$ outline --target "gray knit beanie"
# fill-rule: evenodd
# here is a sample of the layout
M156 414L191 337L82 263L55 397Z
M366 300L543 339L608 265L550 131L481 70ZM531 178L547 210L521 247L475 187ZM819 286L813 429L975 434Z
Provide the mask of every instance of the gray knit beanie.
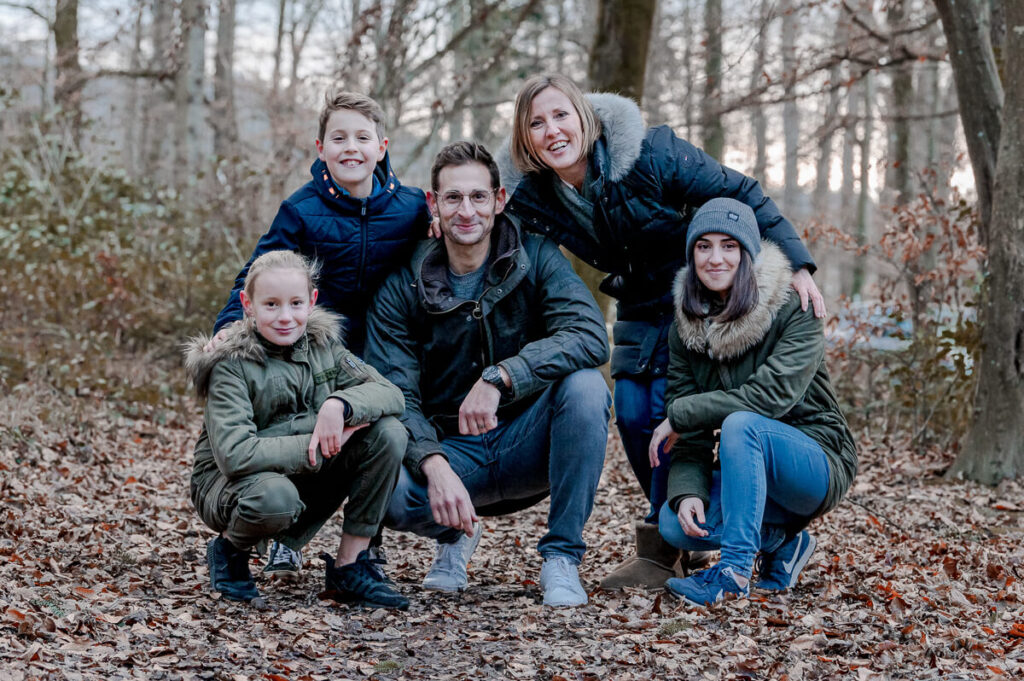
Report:
M722 233L734 238L755 260L760 251L760 234L753 211L748 205L731 198L715 198L702 205L692 219L688 228L686 240L686 262L692 265L694 244L700 236L710 233Z

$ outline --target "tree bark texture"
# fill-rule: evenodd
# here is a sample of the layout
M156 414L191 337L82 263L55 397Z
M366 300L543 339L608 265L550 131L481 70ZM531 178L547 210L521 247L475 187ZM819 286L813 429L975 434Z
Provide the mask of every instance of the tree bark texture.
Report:
M795 97L798 65L796 52L797 6L793 0L788 0L782 4L782 56L785 99L783 106L783 120L785 156L784 163L784 183L783 210L789 213L796 212L800 193L799 180L799 163L800 112Z
M763 105L759 99L751 105L751 123L755 146L755 160L752 172L752 176L764 186L766 180L767 160L767 119ZM767 62L767 37L771 14L768 0L762 0L759 4L759 18L757 35L755 39L755 58L751 73L749 85L751 92L756 92L761 85L763 80Z
M986 150L985 156L998 156L994 171L992 216L988 231L987 293L983 308L982 351L976 369L980 372L974 419L964 447L950 472L989 484L1024 473L1024 286L1024 3L1014 1L1005 4L1006 26L1004 65L1006 102L1002 107L1001 134L998 151ZM968 121L978 122L964 110L971 107L998 109L995 101L974 100L968 93L960 91L961 114L968 139L980 132L968 127ZM979 55L953 57L954 70L963 60L969 70L975 68ZM974 43L963 47L976 51L984 51L984 46ZM1001 91L990 85L984 89L993 97ZM963 79L957 74L958 89Z
M77 146L80 139L82 120L81 95L85 82L79 59L78 20L78 0L57 0L55 18L53 25L53 32L56 51L56 77L54 97L56 105L61 109L63 118L69 126L72 139Z
M183 0L181 6L181 23L184 48L179 56L175 87L175 164L173 170L173 184L180 189L184 187L186 179L194 172L199 153L202 119L205 31L205 14L206 6L204 0Z
M706 0L705 9L705 47L706 51L705 68L705 81L704 98L701 104L703 135L703 147L706 153L717 159L721 159L724 151L724 129L721 118L722 45L722 0Z
M236 0L218 0L218 10L217 43L215 61L213 114L212 118L214 133L214 154L222 159L235 155L238 138L238 131L236 119L233 74L234 56Z
M890 39L889 49L890 57L897 65L892 72L889 105L888 138L889 142L886 172L886 186L890 194L890 199L897 205L903 205L909 202L912 193L910 185L910 160L911 132L909 116L914 93L912 62L904 61L906 55L905 38L903 32L906 22L905 0L889 0L887 17Z
M960 113L977 188L981 221L981 240L983 245L988 246L987 227L991 222L992 194L1001 125L1001 112L1004 96L987 25L982 19L986 14L977 0L933 0L940 16L945 34L960 105ZM1009 2L1010 7L1021 2Z
M656 5L656 0L601 0L598 4L598 22L597 31L590 53L588 72L588 80L592 89L619 93L638 102L642 101L647 58Z

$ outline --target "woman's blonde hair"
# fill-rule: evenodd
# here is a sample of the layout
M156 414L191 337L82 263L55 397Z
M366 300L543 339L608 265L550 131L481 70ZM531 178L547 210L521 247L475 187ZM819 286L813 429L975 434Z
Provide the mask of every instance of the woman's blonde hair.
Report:
M265 253L256 258L248 270L243 287L247 296L252 300L256 279L265 272L275 270L297 270L302 272L307 276L309 294L311 294L316 285L320 270L320 263L314 259L307 258L295 252L286 250L273 250Z
M530 138L530 126L532 102L538 94L549 87L553 87L563 93L571 102L580 117L583 136L581 148L581 157L589 154L594 144L601 135L601 123L592 106L578 86L569 78L561 74L549 73L535 76L527 80L520 90L516 97L510 146L510 155L515 166L523 173L539 172L547 168L534 151Z

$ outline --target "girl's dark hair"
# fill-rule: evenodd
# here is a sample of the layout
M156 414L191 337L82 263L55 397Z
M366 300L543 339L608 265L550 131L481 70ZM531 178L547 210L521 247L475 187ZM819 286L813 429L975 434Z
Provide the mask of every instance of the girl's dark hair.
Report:
M748 314L759 303L758 288L752 258L747 251L743 250L729 294L723 306L717 294L707 289L697 276L695 267L691 264L686 271L680 305L682 312L691 320L702 319L711 316L715 322L728 322L736 320Z

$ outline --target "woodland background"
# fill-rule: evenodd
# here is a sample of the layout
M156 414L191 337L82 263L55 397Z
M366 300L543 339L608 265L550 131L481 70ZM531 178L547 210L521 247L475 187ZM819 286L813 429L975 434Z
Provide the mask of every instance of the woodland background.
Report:
M1024 439L1024 162L1021 158L1024 62L1024 4L1013 0L304 0L51 0L0 3L0 411L0 678L653 678L994 678L1022 673L1024 613L1021 603ZM201 411L185 387L178 350L185 336L209 330L237 272L282 199L307 179L322 92L336 84L372 94L387 112L391 159L402 181L425 187L432 153L449 140L472 137L495 149L508 133L512 99L524 78L544 70L562 71L595 90L619 91L640 101L649 124L665 123L728 164L759 179L806 237L820 265L816 279L830 303L828 363L862 447L862 472L846 503L815 526L822 547L795 593L709 611L685 609L653 592L592 593L592 606L555 614L538 605L536 542L545 508L492 523L471 572L477 587L455 600L416 592L432 550L416 538L391 535L391 573L415 601L409 615L365 613L319 603L320 567L313 555L336 539L318 537L298 585L266 585L273 611L256 613L209 597L202 557L208 535L187 503L187 475ZM630 524L644 505L613 435L594 517L583 579L591 586L629 550Z

